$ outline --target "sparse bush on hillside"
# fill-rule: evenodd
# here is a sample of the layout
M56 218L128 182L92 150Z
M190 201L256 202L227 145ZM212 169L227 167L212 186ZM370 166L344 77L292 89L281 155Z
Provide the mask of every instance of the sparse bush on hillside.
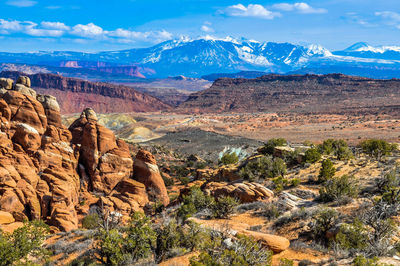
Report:
M233 214L234 209L239 205L239 202L235 199L229 196L223 196L218 198L217 198L215 202L212 206L212 213L213 217L218 218L225 218L223 219L229 218L229 216Z
M101 257L101 261L109 265L131 264L141 259L149 258L156 246L156 234L152 228L152 225L150 219L140 212L136 212L132 214L131 219L126 228L114 228L110 230L101 229L98 238L98 243L99 253Z
M263 248L257 242L250 238L245 236L238 236L237 240L224 241L220 233L214 232L210 240L203 251L196 257L192 257L190 261L192 266L220 266L224 265L243 266L266 266L271 265L272 252Z
M5 266L17 264L28 264L36 262L30 260L37 259L37 262L42 262L49 254L47 250L42 247L43 242L49 232L49 228L43 221L35 220L36 221L26 222L23 227L17 229L11 234L2 232L0 229L0 265Z
M365 258L364 256L360 255L353 260L353 266L384 266L384 264L379 263L379 259L377 257L369 258Z
M314 215L312 225L312 233L315 240L321 241L324 243L328 242L327 236L327 232L337 224L339 216L336 210L330 208L326 208L321 210Z
M354 177L346 175L341 176L343 177L334 178L326 182L320 190L320 199L324 202L331 202L333 201L340 202L348 198L355 198L358 194L358 189L355 183Z
M101 226L101 220L98 214L96 213L90 213L92 214L88 214L82 221L82 227L88 229L95 229L99 227L100 224Z
M395 144L391 144L384 140L378 139L372 139L368 140L362 141L360 145L364 153L365 153L370 156L376 158L374 159L380 160L385 156L390 155L396 148L397 150L397 145Z
M378 179L377 183L376 184L379 191L379 192L384 193L388 192L397 187L400 186L400 178L397 174L397 168L393 169L384 175L382 178Z
M166 187L173 186L175 183L174 179L169 177L167 177L161 173L162 178Z
M202 210L207 209L211 209L215 202L214 198L210 196L204 194L199 187L192 187L189 192L188 195L183 195L182 205L178 208L177 212L177 216L183 219L186 219L196 213Z
M287 145L287 141L285 139L281 138L273 138L275 139L271 139L266 142L263 147L260 148L259 151L261 154L268 155L272 155L274 152L274 148L278 146L283 146Z
M305 161L308 163L314 163L320 160L321 158L321 153L319 152L317 148L309 148L305 153Z
M335 174L336 170L334 166L334 165L330 159L327 159L323 161L321 167L318 177L318 183L323 183L331 179L332 179Z
M330 155L334 155L339 160L347 160L353 158L353 154L352 152L345 141L341 139L337 140L331 139L326 139L322 144L318 145L318 150L323 154Z
M342 249L347 250L351 252L358 252L358 251L366 248L368 244L368 228L357 218L350 224L343 224L340 228L339 232L337 235L335 240L339 245Z
M242 178L248 180L253 181L261 179L271 178L279 176L283 176L287 173L287 168L285 162L280 158L274 158L267 156L263 156L249 162L240 170L240 174Z
M230 164L234 164L238 163L239 159L238 155L235 152L229 153L230 152L226 153L220 158L219 163L220 164L226 165Z

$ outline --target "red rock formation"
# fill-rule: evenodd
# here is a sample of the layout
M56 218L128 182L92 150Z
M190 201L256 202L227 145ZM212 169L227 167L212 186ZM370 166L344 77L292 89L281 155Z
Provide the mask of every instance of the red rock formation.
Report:
M97 124L97 117L95 113L92 109L85 109L82 113L80 118L70 125L69 129L72 133L72 144L76 145L80 145L80 162L84 166L89 178L89 186L86 188L98 192L103 192L107 194L111 192L119 181L123 179L131 176L133 162L130 155L128 146L122 141L116 141L114 133L110 130L101 125Z
M130 179L133 168L133 164L127 144L121 140L116 140L114 134L109 130L97 124L97 117L93 110L85 109L80 118L73 123L69 130L61 124L60 110L55 97L38 95L35 99L30 92L29 79L20 78L28 92L25 96L22 91L16 91L16 86L12 87L0 88L0 220L21 222L26 219L43 219L62 230L67 231L78 227L78 217L77 210L86 215L90 207L82 208L79 203L79 198L90 198L91 204L100 204L124 215L129 216L131 212L140 210L148 203L148 199L145 185L134 180ZM104 194L100 201L96 198L90 195L94 192Z
M136 156L134 163L134 179L144 184L149 191L149 195L154 197L162 202L166 207L169 203L169 199L167 191L163 180L160 174L156 161L154 157L150 152L143 150L139 150Z
M39 73L40 74L29 75L33 87L38 92L44 94L49 94L56 97L59 101L60 106L63 113L76 113L80 112L85 108L90 107L101 113L114 112L141 112L165 110L171 107L156 98L140 92L130 87L98 82L92 82L74 78L63 77L59 75ZM15 80L20 74L19 72L3 71L0 76L10 78Z

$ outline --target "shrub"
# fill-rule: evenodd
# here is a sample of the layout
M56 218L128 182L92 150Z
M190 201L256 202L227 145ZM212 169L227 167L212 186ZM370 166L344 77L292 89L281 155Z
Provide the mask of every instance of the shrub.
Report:
M269 220L272 220L277 218L283 213L282 208L281 208L275 203L269 203L263 207L262 214L265 217Z
M210 209L211 207L214 203L214 199L210 196L204 194L199 187L194 186L190 190L188 194L189 195L184 195L182 199L183 200L182 205L178 208L177 215L179 217L183 219L186 219L196 213L204 209Z
M384 177L380 178L377 182L377 184L376 184L379 191L379 192L383 193L391 191L394 188L400 186L400 179L397 175L397 170L396 168L392 170L384 175Z
M234 152L230 153L226 153L220 158L219 163L220 164L226 165L230 164L234 164L238 163L239 159L236 153Z
M315 216L314 214L312 225L312 232L315 239L322 241L325 243L328 241L326 237L327 232L337 224L338 220L338 214L335 209L327 208L320 210Z
M331 179L332 179L335 174L336 170L334 167L334 165L331 160L327 159L323 161L321 167L318 177L318 183L323 183Z
M280 158L276 158L272 159L272 157L267 156L263 156L249 162L240 170L240 174L242 178L247 180L254 181L259 179L274 178L272 177L283 176L287 173L287 168L285 162Z
M212 207L212 212L214 217L217 218L229 218L229 216L233 214L234 209L239 205L239 202L235 199L229 196L222 196L217 199Z
M156 242L156 234L151 226L151 220L142 213L138 212L132 213L131 219L125 232L126 236L124 237L123 250L128 253L133 261L136 261L140 259L145 258L152 254L152 250L155 248Z
M102 262L108 265L119 265L124 263L127 264L138 261L139 259L148 258L152 253L155 248L156 242L156 234L152 228L150 219L140 212L134 212L127 226L121 233L118 228L116 228L109 230L101 229L98 238L98 246Z
M309 163L314 163L320 160L321 158L321 153L317 150L319 149L313 148L309 148L305 153L305 161Z
M101 260L101 261L108 265L119 265L124 259L123 248L123 244L124 240L122 236L117 229L113 229L106 231L108 230L101 229L98 237L99 243L98 242Z
M90 229L94 229L98 228L101 223L101 220L98 214L96 213L90 213L92 214L88 214L82 221L82 224L83 228Z
M372 139L368 140L362 141L360 145L364 153L379 160L384 156L389 155L396 149L396 145L395 144L391 144L384 140L376 139Z
M365 249L368 243L368 230L362 222L357 218L350 224L345 224L341 226L339 232L336 237L336 241L340 247L346 250L352 250L356 251Z
M23 227L17 229L11 234L5 233L0 230L0 265L9 265L18 264L22 259L25 265L31 263L30 259L36 258L40 261L45 259L49 255L46 249L42 247L43 242L49 232L49 228L43 221L35 220L36 221L26 222Z
M347 160L352 158L353 154L345 141L341 139L337 140L331 139L326 139L322 144L318 145L318 149L320 153L328 155L332 155L332 154L336 156L338 160Z
M274 148L278 146L283 146L287 145L287 141L285 139L281 138L275 138L267 141L262 148L259 149L259 152L265 155L273 155L274 151Z
M327 181L320 190L320 199L324 202L329 202L334 201L338 202L346 198L355 198L358 194L358 189L354 182L354 177L346 175L344 175L341 177L332 179Z
M219 234L215 234L210 240L198 257L192 257L190 260L191 265L196 266L215 266L219 265L248 266L252 266L271 265L272 252L263 248L254 240L248 237L242 236L238 236L238 239L233 241L230 245L227 245Z
M383 265L379 263L379 259L376 257L370 258L370 259L363 257L365 256L359 255L353 261L353 266L383 266Z

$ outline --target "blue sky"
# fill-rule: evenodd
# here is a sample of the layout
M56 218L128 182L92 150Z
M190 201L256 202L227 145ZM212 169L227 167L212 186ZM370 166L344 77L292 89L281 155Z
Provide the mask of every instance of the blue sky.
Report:
M260 41L290 42L299 44L308 43L320 44L331 50L343 49L356 42L364 41L374 45L400 45L400 4L398 0L354 0L264 1L172 0L39 0L0 0L0 51L72 50L79 51L95 51L146 47L165 40L186 36L194 38L207 35L218 37L243 37Z

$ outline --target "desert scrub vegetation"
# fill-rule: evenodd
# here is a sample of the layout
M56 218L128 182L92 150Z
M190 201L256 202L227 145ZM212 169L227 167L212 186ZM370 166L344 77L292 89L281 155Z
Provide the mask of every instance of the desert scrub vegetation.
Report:
M48 250L44 249L42 245L49 232L49 228L42 220L33 220L35 221L26 222L23 227L17 229L12 233L7 233L0 231L0 265L5 266L18 264L22 265L38 263L42 263L50 255Z
M378 139L370 139L364 141L360 143L361 149L362 147L363 152L371 157L376 159L379 161L385 156L390 155L393 151L397 149L397 145L395 144L391 144L384 140Z
M321 166L319 173L317 182L319 183L323 183L331 179L332 179L336 172L334 165L330 159L325 159L327 160L323 160Z
M228 152L224 154L223 155L219 160L219 164L225 165L234 164L238 163L239 162L239 158L237 154L234 152L230 153Z
M227 218L233 213L235 209L239 204L238 200L235 199L229 196L221 196L216 199L214 197L207 195L198 187L192 187L187 195L182 196L182 204L178 209L176 215L181 219L185 220L195 214L201 212L209 218Z
M251 181L263 180L268 178L272 178L280 176L284 176L287 172L287 168L286 164L283 159L279 158L274 158L270 156L262 156L249 161L245 166L240 169L240 174L242 178Z
M334 202L342 204L343 203L348 202L351 198L355 198L358 194L359 190L354 177L347 175L340 176L342 177L333 178L324 183L320 189L319 193L320 193L319 199L324 202Z
M307 163L314 163L320 160L322 156L318 149L314 147L309 149L305 152L305 156L304 158Z
M210 235L210 239L205 243L204 250L197 256L191 258L190 263L193 266L221 266L225 265L242 266L258 266L271 265L272 252L262 247L259 243L248 237L239 235L235 240L228 238L224 238L222 234L218 232L212 232Z
M336 157L336 159L341 160L348 160L353 158L354 156L346 141L341 139L337 140L331 139L326 139L322 144L318 145L318 150L319 150L321 154L330 155L332 155Z
M258 150L261 154L268 155L273 155L275 147L281 146L285 146L287 145L287 141L285 139L281 138L274 138L269 140L264 144L265 145Z

